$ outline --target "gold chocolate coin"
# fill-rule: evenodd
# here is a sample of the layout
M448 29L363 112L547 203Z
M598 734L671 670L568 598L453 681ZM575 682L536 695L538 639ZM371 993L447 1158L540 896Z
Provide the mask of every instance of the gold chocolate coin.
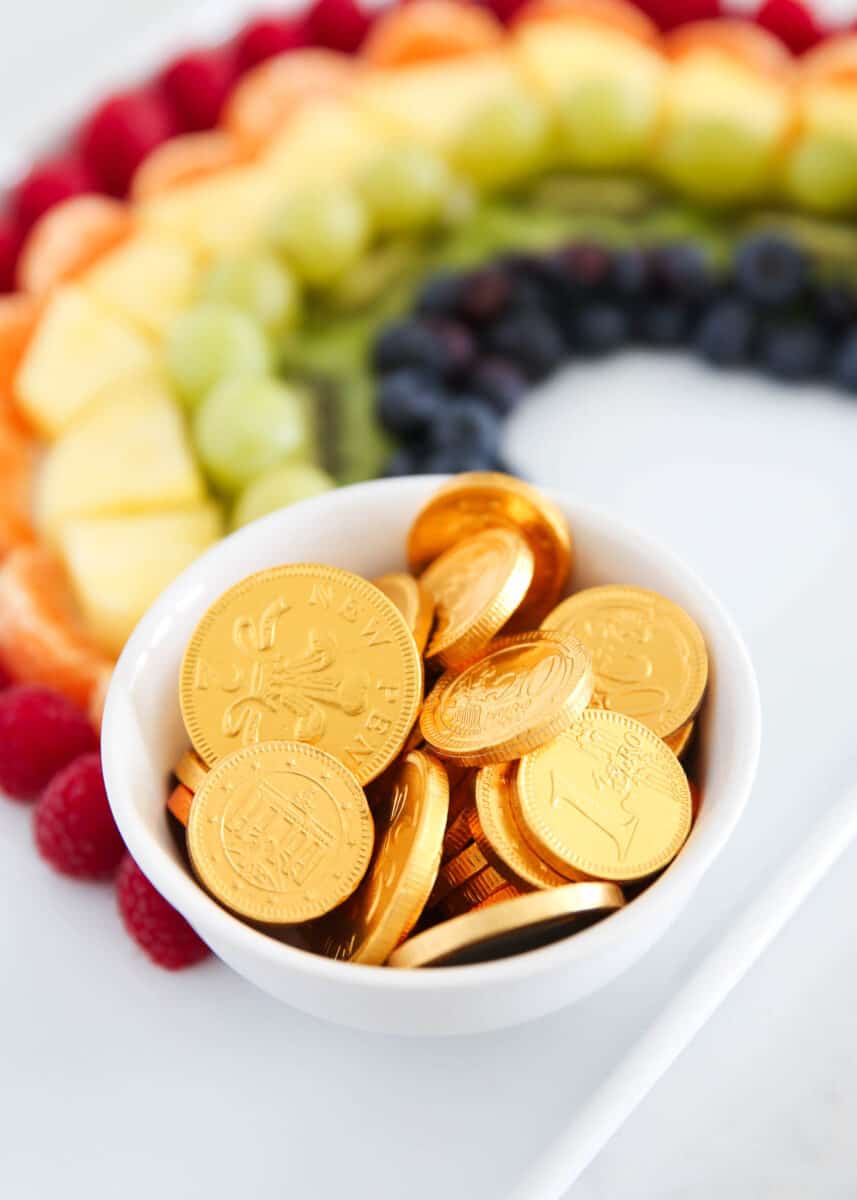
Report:
M411 631L420 654L424 652L434 619L434 599L425 585L406 572L396 572L379 577L373 581L374 585L388 597L403 615Z
M461 810L449 824L444 837L442 860L444 862L455 857L473 841L468 816L470 810L466 808Z
M443 766L429 754L413 750L373 785L371 799L376 828L376 847L364 880L346 904L314 926L311 939L320 952L341 960L381 965L419 919L437 876L448 803L448 784Z
M389 957L389 966L411 968L484 962L531 950L569 936L623 906L624 900L621 889L614 883L588 881L492 903L438 925L408 939Z
M378 776L399 753L416 719L422 696L422 661L405 619L393 603L369 582L342 569L312 564L298 564L272 568L253 575L227 590L202 617L186 650L181 668L180 696L183 719L195 749L209 766L237 748L272 739L311 743L341 760L362 784Z
M569 573L572 559L572 542L568 524L560 509L533 487L513 477L499 473L475 472L457 476L441 488L426 504L417 516L409 533L407 555L412 570L419 573L448 548L462 539L491 527L511 528L523 536L533 554L534 572L528 592L512 621L515 630L534 629L557 602Z
M191 804L195 794L187 787L180 782L172 791L167 801L167 809L183 826L187 826Z
M194 750L187 750L180 758L174 769L175 776L182 784L192 792L196 792L203 784L208 773L208 767Z
M436 625L426 652L429 659L447 668L460 665L487 643L509 619L524 598L533 578L533 556L524 538L512 529L496 528L465 538L441 554L422 575L421 580L435 599Z
M695 721L690 719L674 733L664 738L665 742L677 757L681 758L688 746L694 731Z
M444 756L469 766L510 761L552 739L577 718L589 701L592 688L591 659L584 647L576 639L541 631L496 639L484 655L459 673L447 672L436 684L426 700L421 716L421 730L428 744Z
M706 645L698 626L682 608L657 593L636 587L610 585L586 589L567 598L545 619L541 627L577 637L592 653L595 680L592 706L626 714L642 722L662 738L677 732L695 713L702 701L707 682L708 664Z
M439 870L437 880L429 901L430 906L434 905L462 884L485 868L488 864L479 847L471 841L465 848L453 857L442 863Z
M471 833L487 860L499 870L534 888L543 889L565 885L569 880L555 871L530 847L517 824L514 814L512 796L516 767L513 763L484 767L478 772L475 789L476 807L469 811Z
M268 741L247 746L224 757L210 772L194 798L187 827L187 844L194 870L210 893L226 907L247 918L270 924L292 924L318 918L338 906L354 892L366 872L373 849L373 821L366 798L356 778L337 758L302 742Z
M509 878L487 864L483 869L471 877L442 899L439 905L441 912L448 917L453 917L469 911L491 897L496 892L509 886Z
M645 878L667 865L681 848L691 828L691 796L687 778L677 759L661 739L642 724L622 714L589 708L578 721L551 743L522 758L518 767L514 792L515 814L520 827L535 851L561 874L580 873L595 878L625 882Z

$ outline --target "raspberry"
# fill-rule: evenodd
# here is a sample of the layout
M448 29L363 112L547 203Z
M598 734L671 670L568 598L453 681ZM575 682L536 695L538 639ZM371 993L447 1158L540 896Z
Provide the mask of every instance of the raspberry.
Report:
M528 0L485 0L487 1L482 5L495 15L503 24L510 24L514 19L518 13L528 2Z
M80 755L97 749L97 737L85 713L59 693L45 687L34 685L13 685L0 694L0 788L12 798L24 801L33 799L49 782L56 773Z
M165 99L154 91L141 90L118 94L105 100L86 121L79 134L79 142L84 161L104 190L119 197L125 194L135 170L150 151L177 132L175 122Z
M177 970L194 964L209 955L208 948L181 915L154 889L130 855L126 854L120 865L116 881L117 902L122 920L129 934L156 964L168 970Z
M111 813L104 785L100 755L96 752L80 756L54 776L34 808L34 832L37 848L42 857L60 873L75 877L93 879L108 877L114 873L124 853L124 845Z
M172 63L161 76L161 86L178 123L186 131L198 131L214 127L236 77L236 63L230 50L216 50L189 52Z
M0 293L9 292L15 290L15 277L18 257L23 239L23 231L12 214L0 214Z
M372 23L372 16L365 12L355 0L315 0L306 17L308 35L312 44L345 53L354 53L362 43Z
M276 55L292 50L302 48L308 44L305 25L302 19L294 18L275 19L271 17L258 19L248 24L237 36L235 48L239 73L243 73L262 62Z
M721 14L721 0L636 0L637 5L662 31L668 31L690 22L718 18Z
M29 229L39 217L62 201L74 196L97 190L96 181L82 161L73 155L48 160L35 165L14 190L12 200L15 213L22 228Z
M795 54L800 54L817 44L824 35L811 10L798 0L764 0L755 17L756 23L776 36Z

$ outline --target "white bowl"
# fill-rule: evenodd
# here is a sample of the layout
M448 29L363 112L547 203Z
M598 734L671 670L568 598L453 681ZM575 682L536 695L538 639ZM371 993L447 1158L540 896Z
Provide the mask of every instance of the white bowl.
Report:
M609 582L637 584L660 591L687 609L697 620L707 640L713 668L702 720L703 806L688 842L668 871L623 910L567 940L522 955L487 964L408 971L340 963L282 944L238 920L207 896L185 867L168 826L164 804L166 780L186 741L178 704L178 665L191 632L207 606L231 584L256 570L288 561L319 561L348 568L369 577L402 567L406 534L415 513L442 480L419 477L368 483L330 493L268 516L221 542L183 573L150 609L127 644L114 673L105 711L102 742L106 788L122 835L145 874L227 964L272 995L318 1017L366 1030L413 1035L473 1033L520 1023L553 1011L598 989L634 963L667 930L730 835L746 803L756 769L760 740L759 696L754 671L741 638L716 598L678 559L646 537L570 498L552 495L569 519L576 542L575 588Z

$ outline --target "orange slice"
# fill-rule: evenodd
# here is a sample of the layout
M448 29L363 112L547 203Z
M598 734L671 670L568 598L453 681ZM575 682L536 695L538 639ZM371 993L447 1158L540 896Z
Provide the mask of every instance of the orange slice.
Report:
M117 200L98 195L81 195L65 200L51 209L36 222L27 237L18 262L17 273L18 284L22 291L40 296L61 282L74 276L92 263L98 257L126 237L132 226L132 218L127 206Z
M624 0L532 0L515 16L515 25L532 21L578 21L609 27L649 44L656 45L660 43L661 37L656 25L640 10Z
M133 176L130 187L130 196L133 201L141 201L193 182L239 163L244 157L240 146L235 138L221 131L212 131L177 136L162 143L146 157Z
M361 50L361 57L373 66L392 67L468 54L495 48L503 40L503 28L499 21L484 9L451 0L418 0L414 3L393 8L380 17L373 26Z
M282 54L256 67L241 79L228 100L223 118L224 127L248 150L257 150L279 132L295 108L311 97L339 94L346 90L354 76L353 61L345 56L325 49L308 49Z
M15 681L41 684L54 688L82 707L87 707L94 688L98 685L110 663L92 641L80 622L63 568L57 559L40 545L14 548L0 567L0 663Z
M674 59L710 48L736 60L747 67L769 74L781 74L791 68L793 60L789 52L778 38L751 22L739 19L718 18L690 23L679 28L664 39L666 55Z

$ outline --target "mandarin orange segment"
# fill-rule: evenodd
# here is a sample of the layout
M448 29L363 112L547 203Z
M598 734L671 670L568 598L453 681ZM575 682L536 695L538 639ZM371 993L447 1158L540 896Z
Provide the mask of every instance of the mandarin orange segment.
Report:
M39 303L31 297L19 294L0 295L0 393L11 394L13 381L32 333L35 328L41 307Z
M529 21L582 21L608 27L653 45L660 43L660 35L656 25L640 10L624 0L531 0L516 16L515 25Z
M0 559L16 546L32 542L35 536L30 517L32 484L36 455L36 445L12 424L0 420L0 478L2 485L0 492Z
M66 200L50 209L32 228L23 247L17 269L18 285L22 291L35 295L43 294L56 285L71 278L91 264L103 253L119 243L131 231L133 220L128 206L115 199L94 195L81 195Z
M675 59L700 51L711 50L732 58L749 68L765 74L782 74L791 67L792 60L788 51L778 38L747 20L719 18L693 22L679 28L664 39L664 47L668 57Z
M833 37L801 56L796 65L800 82L815 82L852 84L857 83L857 32Z
M319 49L289 52L276 57L250 71L238 84L228 100L223 119L224 126L247 150L256 150L278 133L296 107L313 97L342 94L352 82L355 70L353 62L345 56L328 50Z
M132 178L130 193L132 201L142 201L204 178L221 170L237 165L244 157L241 147L235 138L222 130L177 136L161 144L146 157Z
M62 566L50 552L38 545L14 548L0 567L0 663L12 678L20 682L37 683L54 688L82 707L87 708L93 691L109 667L109 660L94 644L82 625Z
M498 20L484 9L462 4L456 0L418 0L414 3L391 9L376 21L361 51L361 56L373 66L392 67L474 53L495 48L503 39L503 29Z

